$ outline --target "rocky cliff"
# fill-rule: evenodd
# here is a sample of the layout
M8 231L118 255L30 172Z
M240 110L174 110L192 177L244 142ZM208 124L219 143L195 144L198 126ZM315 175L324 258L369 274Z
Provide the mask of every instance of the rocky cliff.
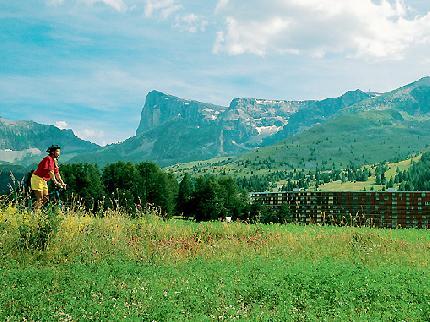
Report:
M138 161L149 160L154 161L164 166L180 162L186 162L228 155L235 155L262 145L270 139L275 143L289 134L283 132L295 115L299 115L295 122L297 128L305 127L329 118L343 108L370 97L362 92L354 92L348 93L338 98L321 101L294 101L247 98L235 98L228 107L178 98L158 91L151 91L147 96L141 115L141 120L135 136L119 144L115 144L101 149L95 153L79 156L76 161L107 163L121 160Z
M135 135L139 135L152 130L173 121L180 121L183 125L202 126L212 123L217 120L220 114L226 110L226 107L179 98L153 90L147 95L145 104L142 110L140 123Z

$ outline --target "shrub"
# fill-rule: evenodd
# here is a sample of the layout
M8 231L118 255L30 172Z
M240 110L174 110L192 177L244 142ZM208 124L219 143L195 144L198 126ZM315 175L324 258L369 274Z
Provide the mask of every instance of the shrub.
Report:
M61 220L59 216L59 210L56 208L48 208L47 210L25 214L22 222L18 228L19 233L18 246L20 249L33 250L44 250L47 248L49 241L57 231Z

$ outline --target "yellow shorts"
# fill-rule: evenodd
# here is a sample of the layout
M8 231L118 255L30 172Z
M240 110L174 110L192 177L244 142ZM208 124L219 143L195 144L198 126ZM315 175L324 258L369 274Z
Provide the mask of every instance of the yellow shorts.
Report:
M48 191L48 188L47 181L34 174L32 174L31 181L31 188L32 190L41 191Z

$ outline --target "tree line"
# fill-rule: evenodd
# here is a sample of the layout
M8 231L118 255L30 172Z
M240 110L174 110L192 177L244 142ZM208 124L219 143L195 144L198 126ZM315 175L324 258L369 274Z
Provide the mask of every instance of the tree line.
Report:
M430 191L430 152L425 152L421 158L419 162L413 163L411 167L407 170L401 171L397 170L393 180L393 183L399 183L399 190L406 191ZM392 182L388 183L392 184Z
M137 163L118 162L108 165L101 170L96 164L61 164L61 171L63 179L69 185L62 198L71 203L79 203L89 211L96 213L102 213L107 209L119 209L128 213L132 216L137 215L147 207L156 207L162 217L167 218L175 215L198 221L205 221L222 219L229 217L245 221L266 223L271 222L286 223L289 219L289 211L287 206L276 209L259 204L250 203L249 192L245 189L241 188L237 181L229 176L193 176L186 174L179 180L172 174L165 171L155 164L150 162Z

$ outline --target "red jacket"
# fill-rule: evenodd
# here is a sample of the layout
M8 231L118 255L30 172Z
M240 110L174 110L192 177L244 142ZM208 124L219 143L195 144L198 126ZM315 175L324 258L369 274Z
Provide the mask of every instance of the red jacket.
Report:
M59 173L59 168L56 162L53 157L49 156L47 156L39 163L36 171L34 171L34 174L40 177L46 181L48 181L51 179L50 175L50 171L54 171L54 175Z

